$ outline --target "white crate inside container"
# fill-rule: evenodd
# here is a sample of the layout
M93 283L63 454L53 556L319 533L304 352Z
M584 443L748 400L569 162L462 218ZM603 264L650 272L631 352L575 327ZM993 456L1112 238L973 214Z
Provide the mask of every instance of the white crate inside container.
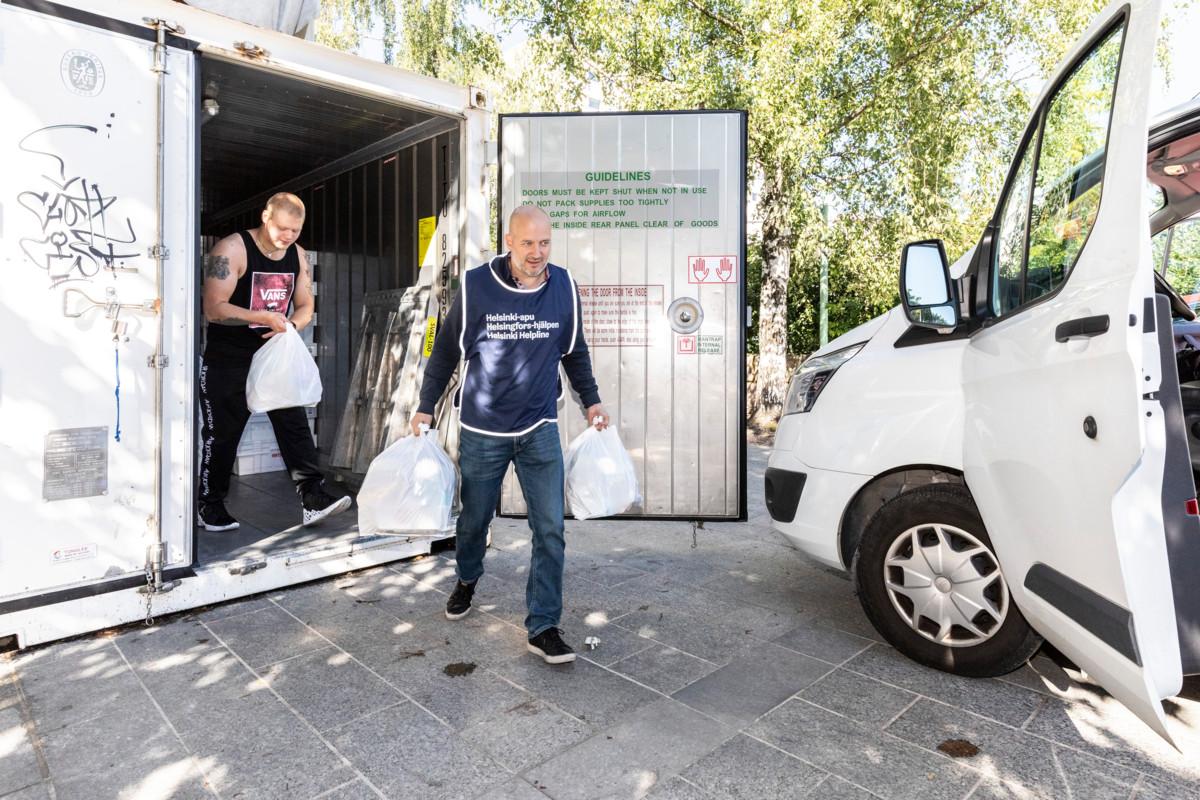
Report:
M270 420L266 413L257 413L251 415L244 430L237 451L239 465L243 457L257 457L274 452L278 454L278 446ZM278 465L270 466L276 462L269 459L262 462L266 464L268 468L258 469L254 472L240 472L235 467L234 474L254 474L261 472L284 469L282 460L278 458ZM306 408L309 429L315 439L315 408ZM247 468L254 464L261 463L248 461Z
M235 460L232 472L236 475L245 476L263 473L282 471L286 468L281 455L278 449L269 449L261 452L248 453L244 455L239 453Z

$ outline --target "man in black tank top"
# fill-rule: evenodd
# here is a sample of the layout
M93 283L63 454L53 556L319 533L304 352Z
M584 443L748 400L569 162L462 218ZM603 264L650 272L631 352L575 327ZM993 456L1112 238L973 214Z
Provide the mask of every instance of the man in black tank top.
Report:
M301 329L311 322L314 308L310 270L304 250L296 242L304 222L304 203L292 193L277 193L267 202L260 227L223 238L204 262L203 311L207 323L207 341L200 369L201 435L202 450L199 483L198 524L211 531L233 530L240 525L224 507L237 447L250 414L246 402L246 382L253 355L270 337L287 330L289 324ZM350 508L350 497L336 498L326 493L305 411L299 407L268 412L280 453L301 498L304 526Z

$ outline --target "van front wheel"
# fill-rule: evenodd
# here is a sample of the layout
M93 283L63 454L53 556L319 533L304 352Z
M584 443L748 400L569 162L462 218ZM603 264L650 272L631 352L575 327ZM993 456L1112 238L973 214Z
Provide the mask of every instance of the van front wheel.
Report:
M1043 639L1032 630L1013 602L983 522L965 486L941 483L904 493L884 504L871 519L856 550L852 566L856 592L868 618L883 637L905 655L925 665L965 676L989 677L1012 672L1032 656Z

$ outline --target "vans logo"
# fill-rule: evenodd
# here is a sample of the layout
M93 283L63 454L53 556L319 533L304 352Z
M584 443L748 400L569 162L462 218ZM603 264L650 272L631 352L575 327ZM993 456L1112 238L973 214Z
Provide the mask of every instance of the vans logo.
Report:
M250 308L255 311L262 310L276 311L285 314L294 291L295 274L291 273L267 272L254 272L251 276Z

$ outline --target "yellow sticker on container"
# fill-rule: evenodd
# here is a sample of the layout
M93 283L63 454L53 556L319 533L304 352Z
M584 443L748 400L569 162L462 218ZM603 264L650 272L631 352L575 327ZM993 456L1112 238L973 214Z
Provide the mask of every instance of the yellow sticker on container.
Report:
M421 218L418 220L419 266L424 266L430 245L435 237L437 219L436 216Z
M424 339L423 356L426 358L430 357L432 353L437 329L437 317L428 317Z

